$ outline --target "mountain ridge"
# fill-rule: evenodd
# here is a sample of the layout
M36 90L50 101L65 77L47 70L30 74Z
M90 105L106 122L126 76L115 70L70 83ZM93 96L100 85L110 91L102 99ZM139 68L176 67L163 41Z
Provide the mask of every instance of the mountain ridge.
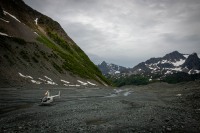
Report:
M196 74L199 75L200 73L200 60L197 54L196 53L190 54L192 55L186 54L182 54L177 51L173 51L173 52L167 54L162 57L158 57L156 58L154 57L149 59L144 62L142 62L131 68L126 68L122 71L120 71L117 73L113 72L111 73L107 73L104 71L101 70L104 68L100 68L99 65L97 65L104 75L112 80L118 79L124 77L134 77L134 75L136 76L140 75L139 76L147 78L149 81L153 81L157 80L158 81L163 80L167 77L169 77L172 75L179 75L176 73L184 73L188 74L188 78L189 77ZM195 78L189 78L193 80ZM111 70L107 70L108 72ZM182 74L183 77L184 74ZM120 79L123 80L125 79Z
M15 0L0 0L1 13L0 28L1 52L0 57L1 64L0 68L1 80L3 80L2 86L11 85L15 85L22 86L27 84L36 85L40 83L40 85L47 85L48 81L44 80L44 76L48 77L55 80L57 85L66 86L74 85L79 86L90 86L89 82L96 85L109 85L109 82L104 78L99 70L93 63L85 53L81 49L67 34L60 25L60 24L47 16L40 13L28 6L21 0L13 1ZM64 84L61 80L64 80L70 83ZM86 85L82 85L84 81ZM43 79L44 81L40 80Z

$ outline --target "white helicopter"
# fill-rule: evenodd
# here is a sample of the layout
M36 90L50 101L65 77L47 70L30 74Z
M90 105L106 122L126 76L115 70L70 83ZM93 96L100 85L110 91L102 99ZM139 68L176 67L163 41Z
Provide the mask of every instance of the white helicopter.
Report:
M41 100L41 105L48 105L53 102L53 98L58 97L60 98L60 90L58 94L59 95L56 95L50 96L50 92L48 90L45 94L45 98L44 96Z

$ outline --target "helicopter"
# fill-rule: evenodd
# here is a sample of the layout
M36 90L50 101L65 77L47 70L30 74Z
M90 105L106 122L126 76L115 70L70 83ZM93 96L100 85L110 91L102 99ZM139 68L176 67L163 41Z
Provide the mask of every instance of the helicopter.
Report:
M49 105L54 101L52 100L56 97L59 97L60 99L60 90L58 94L59 95L55 95L51 96L50 95L49 89L45 94L45 95L41 100L41 105Z

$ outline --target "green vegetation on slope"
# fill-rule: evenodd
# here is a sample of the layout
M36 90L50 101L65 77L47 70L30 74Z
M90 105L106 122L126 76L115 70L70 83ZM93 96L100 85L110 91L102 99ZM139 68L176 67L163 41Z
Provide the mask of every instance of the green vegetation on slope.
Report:
M56 62L52 63L55 69L56 68L61 74L63 70L61 69L65 69L66 71L70 71L75 74L83 78L94 79L97 81L99 81L98 77L99 78L106 83L109 84L109 83L102 75L98 68L94 65L83 51L76 45L71 45L71 46L62 38L55 33L53 33L49 31L48 33L49 37L54 41L52 41L42 34L37 38L38 41L44 44L50 48L61 57L64 61L62 65L63 66L59 66L55 63Z
M120 86L131 85L145 85L156 82L166 82L170 84L174 84L182 82L194 81L200 79L200 74L190 74L182 72L178 72L170 75L166 75L165 77L161 77L161 75L157 74L154 75L150 77L146 75L135 75L120 77L121 78L114 77L107 75L107 78L113 82L115 86L122 87ZM151 81L148 80L151 79Z
M163 81L169 83L173 84L181 82L193 81L197 79L200 79L200 74L190 74L192 75L182 72L178 72L180 73L175 73L171 75L169 75L163 79Z
M47 16L44 15L40 13L28 6L21 0L4 0L0 2L2 7L7 11L18 18L19 20L28 26L33 30L40 34L40 36L36 40L40 42L51 48L54 53L59 56L64 60L62 65L60 65L60 61L57 65L60 67L58 67L47 58L49 57L44 54L40 53L43 57L53 65L55 69L62 73L63 70L67 70L70 71L75 74L84 78L94 79L95 80L100 82L100 80L108 84L110 84L109 83L101 73L97 67L93 64L87 56L76 44L66 33L60 25L60 24ZM25 60L27 61L29 60L25 57L25 53L21 53ZM30 59L37 63L37 59L30 57ZM38 18L38 25L36 25L34 19ZM46 32L47 36L43 34L43 31ZM37 55L36 53L36 57L40 57ZM57 63L56 61L53 62Z
M114 84L115 86L120 87L126 85L147 85L149 83L149 79L146 77L139 75L130 75L132 76L117 78L118 79L109 78Z

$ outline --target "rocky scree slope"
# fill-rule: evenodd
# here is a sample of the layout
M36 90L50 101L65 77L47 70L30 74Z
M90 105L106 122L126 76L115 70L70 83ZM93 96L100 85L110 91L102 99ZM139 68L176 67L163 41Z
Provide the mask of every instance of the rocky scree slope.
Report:
M109 83L102 75L98 68L92 63L88 57L72 39L68 36L59 23L44 15L40 13L28 6L21 0L1 0L0 3L0 82L1 80L0 86L39 86L50 86L54 85L63 86L74 86L78 87L85 86L109 85Z

